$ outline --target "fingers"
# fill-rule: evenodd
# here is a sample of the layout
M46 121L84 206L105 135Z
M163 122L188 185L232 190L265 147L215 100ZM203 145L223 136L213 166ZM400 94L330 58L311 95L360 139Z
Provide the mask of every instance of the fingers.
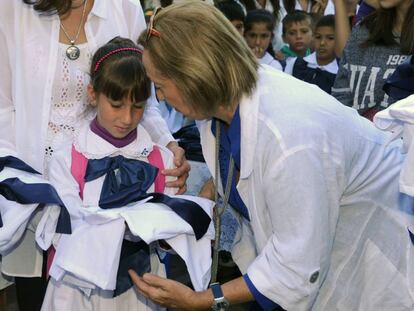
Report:
M136 272L132 270L128 270L128 272L133 282L140 292L147 298L149 298L149 294L148 294L150 287L150 286L143 281L136 273Z

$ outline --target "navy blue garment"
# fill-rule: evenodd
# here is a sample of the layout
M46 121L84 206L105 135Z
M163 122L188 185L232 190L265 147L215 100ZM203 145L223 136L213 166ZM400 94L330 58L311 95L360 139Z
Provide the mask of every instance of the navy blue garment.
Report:
M125 200L128 200L135 192L137 197L142 197L154 182L157 175L158 169L147 162L131 159L119 155L115 157L105 157L101 159L89 159L84 179L87 182L94 180L106 174L100 196L99 206L104 209L106 205L114 208L124 206ZM134 202L133 199L128 202Z
M85 176L85 183L94 180L106 174L100 196L99 205L103 209L123 207L130 203L135 202L149 197L153 197L147 202L158 203L162 203L168 206L191 226L197 240L204 236L208 229L211 219L207 213L196 203L192 201L179 198L173 198L161 193L145 193L154 182L159 169L146 162L138 160L124 158L123 156L117 156L115 157L106 157L101 159L89 160Z
M0 194L8 200L16 202L20 204L55 204L61 207L56 230L57 233L71 234L71 225L70 216L65 206L56 191L51 185L46 183L30 184L31 183L26 184L17 178L9 178L0 182ZM12 156L7 156L5 157L0 157L0 171L4 169L4 167L8 167L24 171L35 174L41 174L19 159ZM0 214L0 228L3 224Z
M114 291L113 296L114 297L118 296L125 292L133 286L132 281L128 273L128 270L133 269L141 278L145 272L150 272L150 262L149 247L144 241L134 242L126 240L123 240L121 249L120 262L118 267L117 276L116 287Z
M392 75L388 78L383 87L383 90L392 98L396 100L400 100L414 94L414 59L411 55L405 62L398 66Z
M227 129L225 123L220 120L220 137L219 160L220 172L223 189L227 188L226 187L228 172L228 168L230 160L230 156L233 157L234 163L237 171L240 171L241 164L240 151L240 140L241 130L239 108L238 106L229 127ZM236 187L236 171L234 169L232 179L229 200L230 205L234 208L244 217L248 220L250 220L247 208L244 203L239 194ZM213 119L211 127L212 133L216 136L216 119Z
M331 94L331 89L335 81L336 76L337 75L324 70L322 70L319 68L311 68L307 66L308 63L302 58L298 57L295 62L292 73L293 76L299 79L309 83L314 84L329 94Z

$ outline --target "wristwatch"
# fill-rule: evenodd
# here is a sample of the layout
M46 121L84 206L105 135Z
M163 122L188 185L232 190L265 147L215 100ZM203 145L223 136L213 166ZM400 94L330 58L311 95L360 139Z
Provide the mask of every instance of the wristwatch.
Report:
M221 286L221 285L218 282L210 284L210 289L211 287L214 297L214 302L211 308L215 311L224 311L228 310L229 304L229 303L225 298L222 291Z

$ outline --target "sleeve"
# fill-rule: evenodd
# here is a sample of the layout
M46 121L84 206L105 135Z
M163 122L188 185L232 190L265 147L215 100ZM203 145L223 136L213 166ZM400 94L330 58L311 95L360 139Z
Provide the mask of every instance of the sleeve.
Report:
M165 146L170 142L175 140L172 135L165 120L162 117L160 112L158 108L158 103L153 92L154 88L152 86L151 96L147 101L147 105L141 123L150 135L152 140L156 143L160 145Z
M166 169L170 169L175 168L173 155L171 151L165 147L159 146L165 170ZM178 192L178 188L169 187L165 187L164 192L164 194L169 195L174 195ZM165 182L169 182L174 181L178 178L174 176L165 176Z
M50 163L49 170L49 182L56 190L60 198L70 214L72 229L80 223L85 213L82 201L79 195L80 187L72 175L70 170L71 164L71 149L72 145L70 141L63 147L58 147ZM53 205L47 205L44 210L42 217L36 229L36 242L42 249L47 250L52 244L57 244L59 234L55 233L61 206Z
M323 160L323 155L309 147L304 146L295 150L289 150L275 161L275 150L266 150L263 169L263 178L265 206L261 212L271 220L272 233L260 253L248 268L247 273L252 284L261 294L287 310L308 310L311 306L329 266L330 252L330 246L333 240L333 232L334 228L330 228L329 217L334 217L336 209L329 201L331 191L329 187L330 183L325 179Z
M260 305L261 308L266 311L269 310L269 311L274 310L280 309L280 306L266 297L260 293L251 281L248 275L246 273L243 277L250 291L254 297L256 302Z
M284 71L286 73L290 75L292 75L293 71L293 68L296 61L297 57L290 57L286 59L286 65Z
M0 147L15 149L15 132L14 128L15 124L15 108L12 99L12 84L11 82L12 76L9 55L8 46L5 34L5 30L2 23L0 23L0 66L1 70L0 87Z

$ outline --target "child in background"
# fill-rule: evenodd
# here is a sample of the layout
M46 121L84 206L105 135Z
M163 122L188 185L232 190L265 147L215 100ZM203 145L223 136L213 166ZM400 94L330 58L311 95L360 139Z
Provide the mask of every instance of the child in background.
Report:
M285 43L288 43L281 50L285 57L287 59L291 57L303 57L307 56L311 54L312 38L312 25L313 23L311 15L303 11L295 11L295 12L288 14L283 18L282 23L282 37Z
M233 25L243 37L244 31L245 13L241 4L233 0L225 0L217 3L216 6L226 17Z
M274 54L273 49L271 43L273 36L274 22L274 18L272 14L268 11L263 9L248 11L245 21L245 31L244 36L247 43L254 53L259 60L259 63L269 65L278 70L283 70L282 65L274 58Z
M210 226L209 214L199 199L187 196L169 197L175 193L175 189L164 186L167 179L160 174L161 169L173 167L173 155L165 147L155 144L140 123L150 91L150 83L141 61L142 52L131 40L117 37L97 50L93 57L90 71L91 81L87 89L90 104L96 111L96 116L92 121L82 120L72 140L56 152L50 167L50 179L69 211L72 221L72 235L55 236L50 228L56 227L55 206L46 208L36 232L37 241L41 248L49 250L48 264L53 261L49 270L51 277L41 310L132 310L147 311L160 309L133 288L127 270L132 269L141 274L150 271L165 277L165 269L156 254L169 245L157 240L165 239L180 256L184 253L177 249L174 240L183 226L179 224L186 219L177 206L189 208L201 217L203 225L197 227L191 219L184 222L185 227L191 226L194 235L186 237L188 243L183 249L194 256L205 256L210 259L197 268L197 261L189 262L187 257L183 256L194 286L201 289L211 263L210 239L206 240L204 235ZM138 201L145 200L153 205L143 209ZM49 247L52 243L56 249L55 255ZM193 276L196 269L199 277ZM189 251L186 247L197 248ZM197 258L198 263L204 261Z
M335 52L335 19L334 15L326 15L319 20L315 28L313 45L314 43L315 52L303 58L299 57L292 61L287 63L285 70L285 72L291 74L297 78L306 82L314 84L320 87L321 89L330 94L338 69L338 64Z

